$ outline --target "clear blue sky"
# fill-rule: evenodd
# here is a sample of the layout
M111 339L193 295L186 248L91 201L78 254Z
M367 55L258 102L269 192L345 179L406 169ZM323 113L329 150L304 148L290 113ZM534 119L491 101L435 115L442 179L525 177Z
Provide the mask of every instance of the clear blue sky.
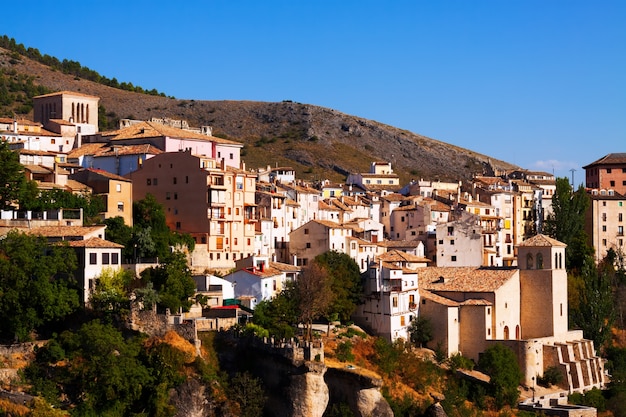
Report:
M61 59L75 60L101 74L183 99L280 101L289 100L318 105L385 123L511 162L529 169L546 171L570 178L574 168L575 184L585 180L582 166L612 152L626 152L626 0L602 1L554 0L370 1L366 0L212 1L89 1L41 1L5 7L1 32L21 43Z

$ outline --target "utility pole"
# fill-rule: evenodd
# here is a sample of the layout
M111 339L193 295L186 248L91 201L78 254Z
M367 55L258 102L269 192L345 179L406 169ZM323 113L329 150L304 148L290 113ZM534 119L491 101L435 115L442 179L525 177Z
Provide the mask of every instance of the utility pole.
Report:
M572 168L571 170L570 168L572 180L571 186L572 184L572 190L576 189L575 188L574 183L574 173L576 170Z

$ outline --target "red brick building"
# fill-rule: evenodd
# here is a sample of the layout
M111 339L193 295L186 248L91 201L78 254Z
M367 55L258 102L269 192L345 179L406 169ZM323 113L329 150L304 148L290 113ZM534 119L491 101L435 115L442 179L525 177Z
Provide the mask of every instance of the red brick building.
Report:
M611 153L583 167L586 174L586 188L599 189L613 190L618 193L624 195L626 194L626 153Z

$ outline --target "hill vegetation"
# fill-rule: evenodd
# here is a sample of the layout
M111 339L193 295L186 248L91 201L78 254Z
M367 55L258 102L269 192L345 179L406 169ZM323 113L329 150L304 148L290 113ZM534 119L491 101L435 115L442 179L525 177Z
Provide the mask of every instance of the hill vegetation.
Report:
M371 120L345 114L333 109L286 100L281 102L217 101L172 98L153 90L146 90L128 83L111 80L73 61L60 60L42 54L36 49L25 47L5 37L0 48L0 116L32 118L32 96L57 91L73 91L100 97L100 130L115 129L120 118L147 120L153 116L187 120L191 126L212 126L214 135L243 143L242 158L249 168L264 168L268 166L290 166L296 169L298 177L307 180L329 180L343 182L349 173L368 171L372 161L389 161L403 183L419 178L457 181L467 179L476 173L488 172L492 169L514 169L514 165L440 141Z

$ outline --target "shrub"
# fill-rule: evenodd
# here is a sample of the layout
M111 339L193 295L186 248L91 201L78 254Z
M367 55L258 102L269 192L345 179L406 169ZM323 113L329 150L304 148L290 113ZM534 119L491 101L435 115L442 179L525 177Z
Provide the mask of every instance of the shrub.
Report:
M563 380L563 376L559 369L555 367L548 367L544 372L543 376L537 378L537 384L541 386L548 387L551 385L558 385Z
M338 344L336 351L336 356L339 361L344 362L350 362L354 361L355 357L353 353L352 354L352 349L353 345L350 341L346 341Z
M448 360L449 365L452 370L463 369L472 370L475 366L474 362L470 359L463 356L459 353L452 355Z

